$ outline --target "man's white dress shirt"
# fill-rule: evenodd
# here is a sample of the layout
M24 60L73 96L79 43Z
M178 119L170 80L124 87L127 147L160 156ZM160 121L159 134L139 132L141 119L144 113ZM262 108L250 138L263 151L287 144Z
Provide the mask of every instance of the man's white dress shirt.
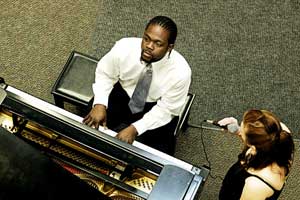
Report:
M146 131L160 127L170 122L173 117L179 115L182 107L184 105L191 81L191 70L185 58L173 49L171 54L167 53L161 60L152 63L153 75L152 80L147 99L147 102L158 102L155 106L139 120L133 123L134 126L137 130L139 135ZM95 74L95 83L93 84L94 100L94 104L102 104L106 106L108 105L108 98L114 84L119 81L124 90L126 91L129 97L131 97L141 73L147 64L141 61L141 38L123 38L115 43L113 47L98 63Z

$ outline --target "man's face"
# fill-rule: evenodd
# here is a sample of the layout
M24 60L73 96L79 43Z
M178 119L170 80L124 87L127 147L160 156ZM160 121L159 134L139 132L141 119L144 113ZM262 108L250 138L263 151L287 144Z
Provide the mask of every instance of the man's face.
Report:
M168 43L169 36L169 32L165 29L159 25L150 25L145 31L142 40L141 49L142 47L141 59L146 62L148 62L148 63L157 61L164 57L166 53L171 51L174 45Z

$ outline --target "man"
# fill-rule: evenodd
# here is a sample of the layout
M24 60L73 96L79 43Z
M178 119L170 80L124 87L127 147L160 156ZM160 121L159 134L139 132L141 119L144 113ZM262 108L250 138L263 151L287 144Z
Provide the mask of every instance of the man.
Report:
M142 38L124 38L118 41L110 51L101 59L97 65L95 82L93 85L94 97L94 106L88 115L84 118L83 122L88 125L97 128L101 125L118 132L116 137L121 140L131 144L135 139L147 145L164 152L173 155L175 150L175 138L174 133L178 119L178 116L187 96L191 80L191 70L185 59L177 52L173 50L177 34L177 26L171 19L165 16L157 16L152 19L147 24ZM132 108L135 90L139 87L137 83L148 71L151 75L151 83L149 91L140 88L140 92L147 92L146 104L138 107L142 107L142 111Z

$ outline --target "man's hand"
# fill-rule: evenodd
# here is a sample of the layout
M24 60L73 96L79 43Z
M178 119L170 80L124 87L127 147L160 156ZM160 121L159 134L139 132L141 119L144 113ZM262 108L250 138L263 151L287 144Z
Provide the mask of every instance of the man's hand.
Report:
M138 133L137 132L136 128L132 125L131 125L126 128L120 131L116 136L116 138L120 139L121 140L130 144L132 144L134 141Z
M85 118L84 116L83 123L91 127L93 127L97 129L99 128L99 125L106 127L106 108L105 106L100 104L96 104L89 113Z

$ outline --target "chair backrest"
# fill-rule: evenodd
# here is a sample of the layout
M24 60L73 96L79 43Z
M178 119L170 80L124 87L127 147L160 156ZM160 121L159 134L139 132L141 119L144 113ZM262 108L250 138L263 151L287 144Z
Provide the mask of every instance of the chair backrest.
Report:
M179 116L178 122L175 130L174 135L178 135L180 131L181 131L186 128L187 124L187 122L189 115L191 107L194 101L195 95L196 94L188 93L184 106L183 106Z

